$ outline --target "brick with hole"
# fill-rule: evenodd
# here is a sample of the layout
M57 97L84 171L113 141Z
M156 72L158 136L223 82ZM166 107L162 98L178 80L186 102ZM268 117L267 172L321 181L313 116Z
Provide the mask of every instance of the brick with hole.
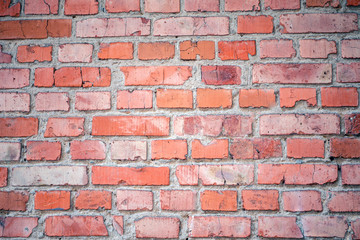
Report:
M221 60L249 60L249 55L254 56L256 53L256 45L255 41L220 41L218 44L218 55Z
M360 81L360 63L356 62L351 62L353 63L337 63L337 82L342 83L359 83Z
M316 139L294 138L288 138L286 142L287 144L287 157L298 158L296 159L305 158L324 158L324 154L325 150L324 141L320 139Z
M93 15L98 13L98 0L65 0L65 2L64 11L65 15Z
M225 11L235 12L236 11L260 11L260 4L258 0L225 0Z
M337 50L335 41L331 41L324 39L317 40L315 39L304 39L299 41L300 47L300 54L302 58L321 58L325 59L328 58L329 54L336 54Z
M12 89L12 88L16 89L23 88L29 86L30 73L30 69L10 69L2 68L4 69L0 69L0 75L2 76L0 80L0 89Z
M286 191L282 193L282 195L283 207L285 211L294 212L295 212L318 211L320 211L319 212L323 210L322 203L321 194L319 191L311 190L304 190L302 191Z
M204 60L213 60L215 57L215 45L214 41L201 41L193 42L189 40L187 41L180 42L180 59L185 60L195 60L199 59Z
M49 210L60 211L69 210L70 208L70 191L37 191L35 194L34 200L35 202L34 209L39 210L45 210L45 211Z
M25 191L0 191L0 208L1 210L10 211L20 211L24 212L27 208L27 204L29 200L29 192Z
M260 159L277 158L282 157L282 145L280 139L260 138L255 138L253 139L234 139L230 146L230 153L234 159Z
M157 107L160 108L193 108L193 93L191 90L175 89L157 89L156 94L156 99Z
M44 137L48 138L53 137L76 137L84 134L84 123L85 119L84 118L76 117L71 117L67 118L49 118L47 122L46 129L44 135Z
M316 89L314 88L280 88L279 93L280 103L280 107L284 107L288 108L295 107L297 102L305 101L307 105L307 106L312 107L317 105L317 100L316 95L317 97Z
M325 107L354 107L358 106L358 100L359 96L357 88L348 88L326 87L322 87L321 90L321 96L322 106Z
M4 167L0 167L0 188L2 187L6 187L8 183L7 184L8 180L8 168Z
M28 137L33 136L38 134L39 122L38 118L31 118L33 117L26 118L22 117L19 117L15 118L0 118L0 137Z
M359 158L360 156L360 140L356 138L333 138L331 139L330 140L330 155L331 157L340 158Z
M261 40L260 43L260 57L263 58L292 58L296 56L296 52L293 46L293 40L283 39L278 40L274 39L275 40Z
M118 210L123 211L147 211L145 210L151 211L153 208L153 192L151 191L139 190L129 190L125 189L123 190L117 190L116 194L117 196L116 205Z
M199 171L199 166L197 165L180 165L176 167L175 175L180 185L187 185L191 186L198 185Z
M60 159L61 155L61 142L36 141L27 141L26 146L26 160L31 161L56 161Z
M240 89L239 92L239 106L242 108L256 108L263 107L268 108L272 107L276 104L275 101L275 94L273 89Z
M333 212L360 212L360 191L347 191L335 192L331 191L333 192L329 192L329 201L327 205L330 211Z
M0 218L3 224L2 227L0 234L1 237L10 238L20 237L21 238L25 238L29 237L32 233L34 228L37 227L38 223L38 218L36 217L2 217Z
M128 60L133 59L133 52L134 50L133 43L129 42L114 42L112 43L101 43L99 48L98 57L101 60L115 59L124 60Z
M241 83L241 68L237 66L215 66L209 65L211 66L201 66L202 82L203 82L208 85L240 85Z
M136 12L140 11L140 0L106 0L105 5L105 9L110 13L129 12Z
M175 45L171 43L167 42L152 42L148 43L142 42L138 44L138 58L141 60L166 60L174 58L175 54Z
M46 68L36 68L35 71L35 77L34 86L39 87L44 87L48 88L53 86L54 84L54 75L53 77L54 72L54 68L50 68L44 67Z
M77 62L88 63L92 62L92 58L93 46L92 44L64 44L59 46L58 55L58 61L61 62L67 63L72 62Z
M20 3L12 4L10 7L11 1L12 0L5 0L0 3L0 16L14 16L12 17L19 16L20 14L21 9L21 5Z
M201 209L205 211L224 211L226 212L237 211L237 191L228 190L220 191L208 190L206 190L200 193L200 197Z
M190 12L219 12L220 8L219 0L185 0L184 5L185 11Z
M0 93L0 112L29 112L30 110L30 95L27 93L23 93L8 92L4 93Z
M268 34L273 32L274 25L273 23L273 19L275 19L271 16L263 15L256 16L246 15L242 15L237 17L237 33L240 34Z
M21 143L17 142L0 142L0 160L1 162L6 161L18 161L20 160L21 150Z
M70 107L70 103L69 94L65 92L39 92L35 97L35 110L39 112L56 111L69 111Z
M200 140L196 139L192 141L192 146L191 144L192 150L192 158L197 159L204 159L202 158L209 159L220 159L227 158L228 156L228 152L229 144L228 139L215 139L208 143L202 143Z
M130 160L134 161L139 160L146 160L147 156L147 145L146 141L130 141L124 140L122 141L115 141L111 142L111 159L118 160Z
M355 113L353 114L346 115L344 116L345 126L345 131L346 135L359 135L360 133L360 114Z
M328 6L335 7L340 7L340 1L338 0L307 0L306 2L306 6L309 7L330 7Z
M343 216L321 216L312 215L308 216L301 216L301 223L303 227L304 236L309 237L320 237L333 238L337 237L340 238L344 238L348 227L347 218Z
M242 190L241 193L243 205L243 209L248 210L279 210L279 192L276 190Z
M52 61L52 46L39 46L23 45L18 47L17 56L17 61L21 63L36 62L34 61L43 62L47 61L50 62Z
M176 159L180 159L185 160L187 156L187 140L178 139L176 140L153 140L151 143L151 158L154 159L169 159L167 160Z
M81 141L75 140L70 142L70 154L72 159L75 160L104 160L106 156L106 146L104 142L97 140L87 140Z
M197 106L200 108L231 108L232 106L232 90L230 89L212 89L208 88L202 89L204 88L198 88L197 91Z
M265 9L280 10L295 10L300 9L300 0L291 0L285 1L287 0L265 0L264 4L265 8Z
M121 90L117 92L117 109L149 109L153 107L153 92L150 90L135 90L131 91L125 90Z
M179 238L180 224L180 220L176 217L143 217L143 218L136 220L134 224L135 226L136 238L149 238L166 239ZM164 225L166 227L164 230Z
M48 15L52 14L53 15L57 15L58 13L59 5L59 1L57 0L44 0L46 1L40 0L26 0L25 2L25 6L24 13L26 14L33 15L31 14L40 15L44 15L42 14Z
M94 111L109 110L111 107L111 93L109 92L76 92L75 101L75 109L81 111Z
M269 216L259 216L258 219L258 235L262 237L269 238L303 238L303 235L301 231L299 226L296 221L296 217Z
M192 211L196 209L196 193L195 191L187 190L160 190L160 202L161 208L162 210L175 211Z
M342 184L345 185L360 185L360 165L354 165L346 164L341 166L342 180Z
M102 210L111 209L111 202L112 196L111 192L107 191L95 190L81 190L79 191L78 191L75 197L75 208L78 209L83 209Z

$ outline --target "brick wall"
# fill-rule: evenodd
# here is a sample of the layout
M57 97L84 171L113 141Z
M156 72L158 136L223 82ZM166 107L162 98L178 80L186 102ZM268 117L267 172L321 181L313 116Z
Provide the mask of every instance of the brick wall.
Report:
M359 93L360 73L359 0L24 0L0 0L0 236L38 238L90 236L94 239L176 238L183 239L224 237L239 238L323 238L360 239L360 124Z

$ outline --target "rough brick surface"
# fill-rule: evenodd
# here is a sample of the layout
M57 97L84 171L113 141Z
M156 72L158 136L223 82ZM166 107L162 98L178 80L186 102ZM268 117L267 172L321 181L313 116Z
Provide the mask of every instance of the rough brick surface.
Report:
M21 144L16 142L0 142L0 161L18 161L20 160L21 148Z
M68 191L39 191L35 193L35 204L34 208L38 210L69 210L70 208L70 192Z
M200 193L200 195L201 209L205 211L236 211L237 209L237 192L228 190L224 191L218 191L206 190Z
M29 199L29 194L28 192L18 191L4 192L6 191L0 191L0 208L1 210L20 211L26 211L26 206Z
M268 238L303 238L303 234L302 234L298 225L296 222L296 217L275 217L259 216L258 219L259 228L258 231L259 236L265 237Z
M38 223L38 218L34 217L2 217L1 220L3 223L0 233L0 236L8 238L25 238L29 237L32 233L34 228L37 227Z
M178 218L172 217L145 217L141 219L136 221L135 220L135 225L136 237L139 238L154 238L165 239L178 238L180 229L180 222ZM163 227L166 226L166 228Z
M117 209L120 210L152 210L153 208L153 192L149 191L131 190L119 190L116 192L117 196Z
M282 194L282 198L284 206L284 210L286 211L293 212L314 211L322 211L322 206L321 193L317 191L305 190L303 191L291 191L283 192Z
M59 160L61 156L61 143L59 142L55 142L35 141L28 141L26 145L26 150L27 148L26 155L26 159L29 160L43 160L48 161Z
M330 238L336 237L343 238L348 228L348 225L345 217L335 216L305 216L301 218L301 222L303 226L304 231L304 235L307 237L332 237Z
M254 179L254 165L240 165L212 165L190 166L183 166L178 170L182 169L178 176L180 176L184 177L188 176L190 180L191 179L196 179L192 182L197 183L197 177L201 182L201 184L206 186L211 185L249 185L253 183Z
M5 112L29 112L30 110L30 95L26 93L0 93L0 111Z
M241 192L243 207L243 209L248 210L279 210L279 202L278 200L279 196L279 192L276 190L243 190Z

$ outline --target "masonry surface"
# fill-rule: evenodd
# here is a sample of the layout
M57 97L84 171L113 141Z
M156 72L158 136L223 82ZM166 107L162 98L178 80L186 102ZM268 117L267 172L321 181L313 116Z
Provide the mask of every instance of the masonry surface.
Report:
M0 238L56 239L67 237L74 239L195 239L234 238L360 239L360 121L359 98L360 69L359 0L22 0L0 0Z

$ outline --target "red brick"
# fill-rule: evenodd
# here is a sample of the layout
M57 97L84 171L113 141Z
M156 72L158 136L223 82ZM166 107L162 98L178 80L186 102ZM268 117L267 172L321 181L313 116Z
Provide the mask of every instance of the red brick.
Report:
M113 227L119 235L123 235L124 231L124 225L123 216L112 216L113 220Z
M219 12L220 7L219 4L219 0L185 0L184 4L185 11L194 12Z
M129 67L120 67L120 70L124 73L125 77L125 86L136 86L147 85L151 86L162 85L183 85L192 75L192 67L186 66L140 66L136 67L133 66Z
M147 116L97 116L93 117L92 126L92 135L99 136L129 136L133 135L140 136L169 136L169 124L170 118L162 116L153 116L155 117Z
M330 197L329 201L327 205L330 211L333 212L360 212L360 191L347 191L345 192L329 192Z
M292 40L282 39L277 40L273 39L275 40L261 40L260 43L260 57L263 58L292 58L296 56L296 52L293 46L293 42Z
M77 22L76 31L76 36L81 38L90 37L94 37L98 38L103 37L108 37L131 36L145 36L150 34L150 20L143 18L92 18L86 19Z
M258 219L258 235L262 237L271 238L303 238L303 234L302 234L300 229L296 222L296 217L279 217L263 216L259 216Z
M353 39L349 40L343 40L341 41L341 45L342 57L345 58L360 58L360 39Z
M322 84L331 83L332 79L332 68L331 64L254 64L253 69L253 83L260 84L264 83L287 84Z
M96 111L103 110L109 110L111 107L111 93L109 92L76 92L75 105L75 109L82 111L89 111L98 110Z
M111 200L112 196L111 192L107 191L97 191L85 190L81 190L79 191L78 191L75 197L75 208L78 209L91 209L96 210L107 209L111 209Z
M283 207L285 211L295 212L314 211L321 211L323 210L322 206L321 193L317 191L312 191L308 190L308 191L304 190L306 191L289 191L283 192L282 197L283 203Z
M230 153L234 159L260 159L277 158L282 157L282 145L280 139L262 138L256 138L252 139L235 139L231 144L230 149Z
M322 87L321 89L321 93L322 107L354 107L358 106L358 99L359 97L357 88L347 88L327 87Z
M207 211L237 211L237 191L218 191L206 190L200 193L200 195L201 209Z
M173 89L157 89L156 93L156 97L157 107L160 108L193 108L193 93L191 90Z
M33 136L38 134L38 119L36 118L25 118L19 117L17 118L0 118L0 137L28 137Z
M346 164L348 165L343 165L341 166L342 178L342 184L345 185L360 185L360 165L354 165Z
M258 0L225 0L225 11L260 11L260 4Z
M106 0L105 6L106 10L110 13L127 12L136 12L140 11L140 0Z
M54 75L53 77L54 72L54 68L36 68L35 71L35 77L34 86L39 87L52 87L54 84Z
M118 160L146 160L147 158L147 145L146 141L115 141L111 143L111 159Z
M291 33L289 34L298 33L333 33L350 32L358 30L357 19L357 15L352 13L334 14L321 14L318 13L314 14L285 14L280 16L280 24L283 28L280 33Z
M265 0L264 4L265 8L265 9L280 10L284 10L286 9L291 10L295 10L300 9L300 0Z
M70 106L69 103L69 98L68 93L64 92L45 92L47 93L39 92L35 97L35 107L36 111L69 111Z
M180 225L180 221L178 218L172 217L145 217L135 221L135 226L136 238L151 238L164 239L179 238ZM164 230L164 226L166 226L166 230Z
M89 140L79 141L75 140L71 142L70 146L70 150L71 158L74 160L104 160L106 156L106 146L103 141L93 140Z
M337 50L335 41L329 41L325 39L316 40L314 39L305 39L299 41L300 45L300 54L302 58L324 58L324 59L328 58L329 53L330 54L336 54Z
M246 34L265 33L272 33L274 27L273 22L273 18L272 16L268 16L262 15L258 16L242 15L243 16L238 16L237 23L238 23L237 32L237 33L242 34Z
M98 1L96 0L65 0L64 13L66 15L87 15L91 14L91 15L99 13L98 12Z
M276 190L242 190L241 194L242 194L243 209L246 210L279 210L279 192Z
M246 108L250 107L255 108L264 107L268 108L274 106L275 104L275 94L273 89L240 89L239 92L239 106L242 108Z
M21 5L20 3L16 3L16 4L10 6L10 5L12 1L10 0L4 0L0 2L0 16L13 16L11 17L19 16L20 14L21 9Z
M26 93L4 92L5 93L0 93L0 112L29 112L30 110L30 94Z
M188 141L179 139L180 140L153 140L151 143L151 158L154 159L181 159L185 160L187 156L187 142Z
M175 13L180 12L180 0L145 0L145 12L156 13Z
M208 88L206 89L198 88L197 91L197 99L196 97L197 103L197 107L202 108L231 108L232 106L232 90L230 89L212 89Z
M31 167L17 167L13 168L11 173L12 179L11 186L42 186L46 185L49 186L54 185L58 186L77 185L88 185L88 178L86 170L86 166L33 166Z
M70 62L81 62L88 63L92 62L92 57L93 45L91 44L64 44L59 46L58 54L58 58L59 62L69 63Z
M346 218L341 216L301 216L301 223L303 227L305 237L337 237L344 238L348 228L348 224Z
M11 192L0 191L0 208L1 210L12 211L26 211L26 206L29 199L29 193L24 191L9 191Z
M140 210L144 211L146 210L151 211L153 208L153 192L151 191L135 190L117 190L117 209L120 211L124 211Z
M25 0L25 6L24 13L27 14L33 14L37 15L44 14L48 15L51 14L57 15L58 14L59 2L58 0Z
M92 166L92 184L99 185L138 185L142 186L161 185L169 185L169 167L144 167L140 168L120 167Z
M81 67L64 67L63 68L57 69L54 74L55 86L60 87L81 87L83 83Z
M70 37L71 33L71 29L72 21L71 19L51 19L47 20L30 20L4 21L0 22L0 30L1 34L0 39L44 39L50 37L58 38L65 37Z
M306 6L309 7L329 7L327 6L336 7L341 7L340 4L339 0L307 0L306 2Z
M287 157L298 158L324 158L324 141L320 139L312 139L296 138L288 138L286 144L287 142Z
M26 238L30 236L31 235L33 230L38 224L38 218L34 217L0 217L0 219L3 224L0 232L0 236L3 237L22 237Z
M113 59L121 59L119 60L133 59L133 51L134 51L133 47L133 43L129 42L115 42L113 43L100 43L99 51L98 54L98 58L102 60Z
M34 62L36 61L41 62L48 61L52 61L52 46L45 47L37 46L24 45L18 47L17 56L17 61L21 63L30 62Z
M70 208L70 191L39 191L35 193L35 202L34 209L39 210L69 210Z
M20 160L21 150L21 143L17 142L0 142L0 161L18 161Z
M189 190L161 190L160 193L160 200L161 208L162 210L179 211L192 211L196 209L196 192Z
M192 158L196 159L200 159L204 158L209 159L220 159L227 158L228 156L228 152L229 144L228 139L215 139L211 141L211 142L207 144L203 144L200 140L196 139L192 141Z
M23 88L29 86L30 70L28 69L0 69L0 75L2 76L0 80L0 89Z
M45 219L45 234L48 236L57 236L61 237L76 236L108 236L108 232L104 223L104 220L102 216L50 216Z
M222 237L237 238L243 238L251 236L251 220L250 218L231 216L230 217L224 216L190 216L188 221L189 237L204 238Z
M311 164L258 164L258 184L276 184L299 185L322 184L331 183L336 181L338 176L337 169L337 165Z
M82 75L83 87L106 87L110 86L111 82L111 72L110 68L104 67L96 68L98 67L82 67L81 69Z
M138 48L138 58L141 60L165 60L174 58L175 52L175 45L171 43L167 42L153 42L151 43L139 43Z
M253 183L254 179L254 167L253 165L235 164L233 165L203 165L199 166L198 175L199 180L201 181L202 185L206 186L215 185L232 185L236 186L241 185L249 185Z
M202 78L202 82L203 82L208 85L240 85L241 83L241 68L236 66L202 66L201 69Z
M254 56L256 53L256 45L255 41L231 41L233 42L225 41L220 41L218 44L218 55L221 60L249 60L249 55Z
M159 19L154 21L154 30L153 34L156 36L206 36L229 35L229 17L173 17L171 18L165 18ZM182 27L186 25L186 28Z
M84 118L68 117L70 118L49 118L47 122L46 129L44 135L44 137L76 137L84 134Z
M360 239L360 219L356 219L355 221L351 222L351 226L353 233L352 235L353 239ZM359 4L360 6L360 1Z
M360 81L360 63L356 62L352 62L354 63L337 63L337 82L344 83L359 83Z
M121 90L117 92L117 109L149 109L153 107L153 92L150 90L137 90L129 91L125 90Z
M351 115L346 115L344 116L345 126L345 133L348 135L356 135L360 134L360 114L349 114Z
M201 41L193 42L189 40L190 41L186 41L180 42L180 59L185 60L195 60L199 59L204 60L211 60L215 59L215 43L212 41Z
M199 170L199 166L195 165L181 165L176 167L176 171L175 173L178 181L180 185L198 185Z
M347 0L347 6L360 6L360 1L358 0Z
M319 135L334 134L340 134L340 120L338 116L333 114L280 114L278 115L264 115L260 116L260 135L289 135L293 134L304 135L311 135L315 134Z
M4 53L2 48L4 47L1 44L0 46L0 63L11 63L12 59L12 55L10 54Z
M0 187L4 187L7 186L8 170L6 167L0 167Z
M300 101L305 101L307 105L308 106L312 107L317 105L316 90L315 88L280 88L279 93L280 103L280 107L286 107L288 108L295 107L296 103Z
M49 161L55 161L60 159L61 155L61 143L59 142L34 141L33 141L27 141L26 146L26 160L30 161L33 160L39 160L44 161L42 160Z

